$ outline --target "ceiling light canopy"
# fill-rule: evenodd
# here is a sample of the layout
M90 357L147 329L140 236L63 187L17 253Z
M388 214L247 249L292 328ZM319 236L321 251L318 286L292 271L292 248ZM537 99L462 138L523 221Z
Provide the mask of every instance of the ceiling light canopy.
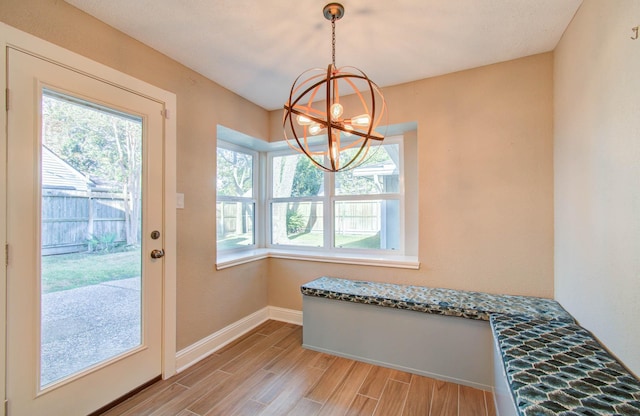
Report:
M348 66L337 68L335 64L335 22L344 16L344 7L336 2L324 6L323 13L326 19L331 21L332 31L332 62L327 69L310 69L298 76L291 89L288 102L284 105L284 114L283 125L287 142L293 149L306 155L318 167L326 171L335 172L353 169L369 159L383 140L385 136L376 130L384 119L386 126L386 104L378 86L362 71L357 68ZM319 139L326 134L326 140L322 146L316 147L318 142L314 137ZM287 134L287 127L290 128L292 137Z

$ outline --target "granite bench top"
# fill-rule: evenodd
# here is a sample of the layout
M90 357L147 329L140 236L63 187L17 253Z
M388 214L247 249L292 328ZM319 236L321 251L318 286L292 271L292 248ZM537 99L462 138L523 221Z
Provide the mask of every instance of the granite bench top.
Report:
M555 300L522 296L503 295L406 285L360 281L328 277L321 277L301 286L302 295L306 295L443 315L490 321L493 333L501 353L507 380L520 416L573 415L599 416L604 415L640 415L640 382L600 345L588 331L577 324L571 315Z
M640 382L600 345L589 332L575 323L543 320L501 315L491 315L491 326L501 352L508 383L512 392L516 406L522 416L545 415L640 415Z
M490 315L494 313L510 315L521 315L544 320L557 320L569 322L574 322L573 317L556 301L549 299L521 296L505 295L497 295L485 293L407 285L352 280L330 277L321 277L301 286L301 291L303 295L390 307L441 315L462 317L472 319L489 321Z

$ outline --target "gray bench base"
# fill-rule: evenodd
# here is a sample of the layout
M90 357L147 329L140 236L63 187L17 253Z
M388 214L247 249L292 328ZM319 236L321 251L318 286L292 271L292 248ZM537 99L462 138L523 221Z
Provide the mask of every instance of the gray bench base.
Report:
M511 390L508 384L507 377L502 361L501 350L499 345L497 339L494 339L493 346L493 357L494 389L493 393L495 406L497 411L497 415L502 416L518 416L518 411L514 402Z
M493 386L493 338L489 323L485 321L438 315L342 301L303 295L303 347L310 349L443 380L491 391Z
M499 416L531 416L565 414L606 415L615 414L640 416L640 380L628 371L586 330L578 325L558 303L549 299L459 291L434 288L321 277L301 287L303 298L303 346L312 349L487 390L493 390Z

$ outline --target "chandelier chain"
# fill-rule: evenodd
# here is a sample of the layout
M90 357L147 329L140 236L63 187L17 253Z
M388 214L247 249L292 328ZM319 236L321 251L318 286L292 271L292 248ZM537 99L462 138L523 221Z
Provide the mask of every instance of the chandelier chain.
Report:
M331 20L332 30L332 63L334 68L336 67L335 62L335 47L336 43L335 30L335 26L336 16L334 15Z

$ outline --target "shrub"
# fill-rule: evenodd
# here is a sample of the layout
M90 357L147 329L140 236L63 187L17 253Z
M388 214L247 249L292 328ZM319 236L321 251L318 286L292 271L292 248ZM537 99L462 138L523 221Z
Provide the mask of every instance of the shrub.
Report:
M287 234L295 234L301 232L305 228L306 224L305 218L300 214L297 211L289 210L286 217L287 225Z
M87 240L88 244L88 252L103 252L107 253L113 250L116 246L117 233L106 233L99 236L90 235Z

